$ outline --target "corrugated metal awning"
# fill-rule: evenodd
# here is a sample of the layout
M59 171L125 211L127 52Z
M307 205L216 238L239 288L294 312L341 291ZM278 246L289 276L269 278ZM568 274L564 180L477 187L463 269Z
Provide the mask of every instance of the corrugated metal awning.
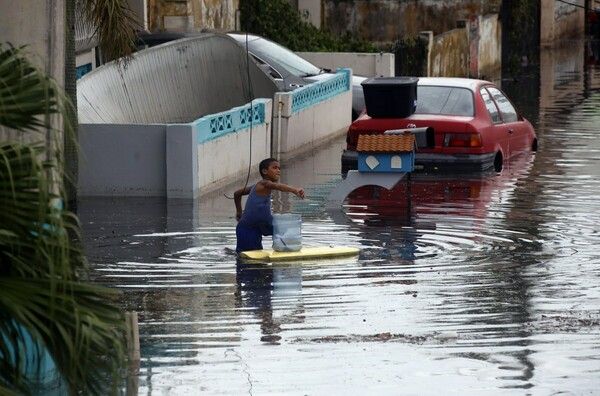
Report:
M151 124L160 123L188 123L206 115L221 112L246 103L255 98L272 98L277 89L275 84L253 61L247 62L247 55L243 48L227 35L210 33L202 36L182 39L147 49L134 54L134 59L127 64L111 62L92 71L77 82L79 123ZM250 74L252 85L247 82Z

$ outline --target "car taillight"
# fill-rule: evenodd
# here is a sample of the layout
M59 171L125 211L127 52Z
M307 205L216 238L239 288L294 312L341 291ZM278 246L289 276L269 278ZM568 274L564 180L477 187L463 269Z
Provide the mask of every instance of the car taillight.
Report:
M446 133L444 140L444 147L482 147L481 139L481 135L477 133L470 134L460 133Z

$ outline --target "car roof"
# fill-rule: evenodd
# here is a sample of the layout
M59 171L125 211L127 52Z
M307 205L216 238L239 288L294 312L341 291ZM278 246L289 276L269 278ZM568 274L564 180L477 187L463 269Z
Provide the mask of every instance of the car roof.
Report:
M267 40L265 38L251 34L244 33L230 32L225 34L231 37L237 41L242 43L246 41L246 38L250 41L261 39Z
M420 77L417 84L420 86L441 86L458 87L467 88L473 91L478 89L481 85L485 85L492 84L491 82L484 80L466 78L454 77Z
M272 67L285 78L291 74L299 78L312 77L318 75L322 69L303 58L291 50L278 43L263 37L257 35L235 32L230 32L226 34L245 48L246 41L248 44L248 51L256 58Z

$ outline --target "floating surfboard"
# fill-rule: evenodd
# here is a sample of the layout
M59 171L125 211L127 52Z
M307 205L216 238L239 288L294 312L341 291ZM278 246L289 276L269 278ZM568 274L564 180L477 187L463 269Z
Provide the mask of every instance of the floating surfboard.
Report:
M243 258L255 260L268 260L272 261L293 260L316 258L325 258L355 255L360 252L360 248L340 246L316 246L312 247L303 247L300 251L292 252L280 252L269 249L246 251L240 253L240 257Z

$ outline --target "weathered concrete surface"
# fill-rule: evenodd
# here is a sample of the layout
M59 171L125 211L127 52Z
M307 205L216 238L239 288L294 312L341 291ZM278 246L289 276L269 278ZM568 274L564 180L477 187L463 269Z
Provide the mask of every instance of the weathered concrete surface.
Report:
M421 30L431 30L436 35L454 29L457 25L457 21L467 20L470 16L497 12L501 3L501 0L486 1L484 5L481 1L465 0L376 0L372 1L362 0L339 1L335 0L323 0L323 17L324 25L336 35L342 35L349 31L356 33L362 38L373 42L384 43L393 42L405 36L417 36Z
M133 0L133 2L142 2L147 1L148 17L148 30L153 31L180 32L198 32L205 28L216 29L226 31L239 29L238 19L239 0L190 0L176 1L148 0Z
M471 71L471 76L482 78L487 78L500 72L502 64L502 26L500 22L498 14L482 16L471 18L477 20L479 29L477 47L477 68ZM470 37L470 45L474 45L473 37Z
M436 37L435 35L430 56L431 63L430 66L430 76L455 77L467 77L469 74L469 48L468 33L466 29L454 29Z
M22 0L18 1L0 0L0 42L9 43L16 47L27 45L28 59L38 67L47 75L55 80L60 87L64 86L65 66L65 35L64 31L65 9L65 0ZM22 139L24 134L11 132L0 127L0 141L11 139ZM59 123L57 119L54 125L58 127ZM38 140L39 136L34 137Z

